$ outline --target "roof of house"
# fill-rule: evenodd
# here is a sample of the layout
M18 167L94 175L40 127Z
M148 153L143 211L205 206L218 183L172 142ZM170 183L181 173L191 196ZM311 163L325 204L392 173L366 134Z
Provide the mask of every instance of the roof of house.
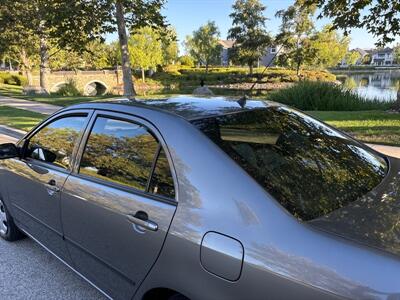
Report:
M233 47L235 43L235 41L233 40L219 40L219 44L223 46L223 47L228 49Z
M377 49L373 50L371 54L381 54L392 53L393 51L393 49L388 47L386 48Z

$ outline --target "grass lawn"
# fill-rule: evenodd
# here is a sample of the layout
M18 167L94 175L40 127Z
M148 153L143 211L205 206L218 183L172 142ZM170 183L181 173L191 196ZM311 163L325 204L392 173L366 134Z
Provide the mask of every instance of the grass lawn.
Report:
M87 102L95 100L105 99L115 97L117 97L112 95L98 96L91 97L87 96L80 96L76 97L62 96L53 95L45 96L39 96L24 95L22 86L9 85L5 84L0 84L0 95L18 98L40 102L50 104L61 106L66 106L83 102Z
M6 125L10 127L26 131L30 130L34 126L45 118L46 116L42 114L28 111L5 106L0 106L0 125Z
M343 111L309 111L308 113L348 133L358 139L364 142L391 145L400 146L400 113L390 113L382 111L355 111L349 112Z

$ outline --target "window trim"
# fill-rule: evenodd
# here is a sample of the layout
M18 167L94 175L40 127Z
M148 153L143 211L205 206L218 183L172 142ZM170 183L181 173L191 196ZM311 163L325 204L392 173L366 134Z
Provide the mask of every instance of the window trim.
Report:
M146 120L129 114L117 113L113 111L101 110L95 110L90 119L87 125L76 154L76 158L72 170L72 175L76 177L123 191L157 200L165 203L177 205L177 183L175 170L169 155L168 149L159 131L150 123ZM153 157L152 166L147 183L145 192L130 186L116 183L107 180L84 174L79 173L80 164L89 138L96 121L100 117L124 121L142 126L155 138L158 143L158 147ZM175 198L171 198L160 195L153 194L148 191L158 157L161 148L163 149L167 157L172 178L174 183Z
M50 117L46 119L40 123L22 139L23 145L21 161L23 161L26 163L33 164L47 168L55 170L68 174L72 172L74 164L76 159L76 155L82 140L84 134L86 130L90 120L94 112L92 109L77 109L75 110L71 110L63 111ZM71 162L68 168L63 168L55 164L31 158L26 156L27 147L28 147L31 139L44 128L56 121L65 118L72 117L74 116L83 116L86 118L83 126L75 144L73 150L71 154Z

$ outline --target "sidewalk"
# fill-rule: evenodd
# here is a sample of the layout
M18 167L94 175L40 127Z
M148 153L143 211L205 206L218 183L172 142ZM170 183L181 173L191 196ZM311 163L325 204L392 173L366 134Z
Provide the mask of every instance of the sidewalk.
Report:
M63 107L43 103L21 99L14 98L3 96L0 95L0 106L7 106L16 108L26 110L43 114L48 115L49 115L61 109Z
M377 151L389 156L400 158L400 147L389 146L372 144L366 144L370 147Z

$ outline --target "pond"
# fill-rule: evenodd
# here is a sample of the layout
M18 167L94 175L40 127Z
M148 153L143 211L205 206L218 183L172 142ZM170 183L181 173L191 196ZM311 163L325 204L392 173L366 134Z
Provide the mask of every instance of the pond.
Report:
M353 90L360 95L366 97L370 99L378 99L382 101L386 101L395 100L397 97L397 91L400 86L400 70L380 70L378 71L373 71L367 72L363 71L355 72L334 72L338 79L344 84L344 86Z

